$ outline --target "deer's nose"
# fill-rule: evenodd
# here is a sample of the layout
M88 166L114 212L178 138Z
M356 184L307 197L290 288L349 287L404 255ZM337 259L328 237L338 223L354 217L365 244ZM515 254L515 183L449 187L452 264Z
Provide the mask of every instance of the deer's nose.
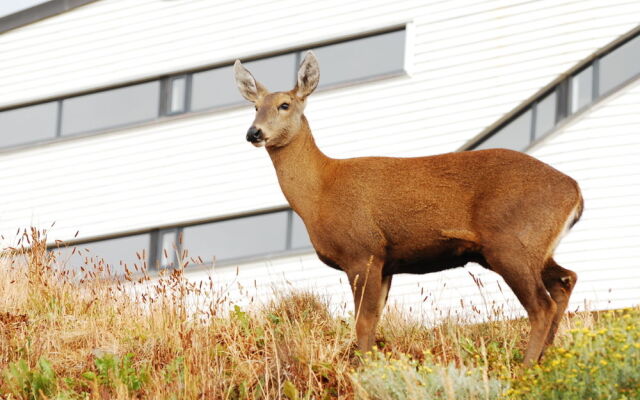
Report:
M253 143L257 142L261 140L262 132L262 131L254 126L251 126L247 132L246 139L248 141L252 143Z

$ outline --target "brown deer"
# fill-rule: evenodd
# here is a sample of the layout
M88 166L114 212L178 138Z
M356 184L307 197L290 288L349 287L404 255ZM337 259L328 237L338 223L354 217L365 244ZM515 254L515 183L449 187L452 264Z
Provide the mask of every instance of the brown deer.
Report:
M306 99L318 85L320 75L317 58L309 51L299 67L296 86L292 91L271 93L237 60L234 69L236 83L243 97L255 104L256 116L245 137L256 147L265 147L274 165L280 186L291 207L303 220L318 257L329 266L346 272L352 289L356 311L356 331L358 347L365 352L373 346L376 326L386 302L393 275L401 273L422 274L463 266L469 262L475 262L501 275L527 311L532 329L524 360L526 364L537 362L546 346L552 342L577 278L575 273L560 266L551 257L561 237L580 217L583 207L581 192L575 180L524 153L502 149L461 152L414 158L368 157L345 159L332 159L323 154L316 145L304 112Z

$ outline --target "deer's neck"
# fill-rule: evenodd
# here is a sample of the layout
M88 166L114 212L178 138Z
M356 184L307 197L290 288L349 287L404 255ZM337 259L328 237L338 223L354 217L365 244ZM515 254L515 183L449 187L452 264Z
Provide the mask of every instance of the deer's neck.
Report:
M286 146L267 149L275 168L280 186L287 200L293 209L304 219L314 213L314 205L318 204L321 192L323 177L332 160L323 154L317 146L310 130L307 120L303 118L302 128Z

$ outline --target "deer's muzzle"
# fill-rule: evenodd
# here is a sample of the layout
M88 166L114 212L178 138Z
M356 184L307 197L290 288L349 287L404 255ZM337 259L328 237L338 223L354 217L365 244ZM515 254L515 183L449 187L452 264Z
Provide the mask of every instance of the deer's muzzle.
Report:
M247 132L246 139L248 141L252 143L256 143L260 142L263 138L262 133L262 131L254 126L251 126Z

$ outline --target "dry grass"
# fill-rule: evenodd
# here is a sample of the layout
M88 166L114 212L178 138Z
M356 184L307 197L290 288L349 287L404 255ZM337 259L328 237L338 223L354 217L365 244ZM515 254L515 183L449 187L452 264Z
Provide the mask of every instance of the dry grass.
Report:
M347 399L356 397L353 378L362 372L362 360L354 346L353 319L332 317L324 300L310 293L278 294L270 304L246 310L225 303L223 291L216 292L215 284L193 286L178 270L158 280L125 278L124 283L95 278L93 270L77 276L52 269L52 254L47 252L42 235L34 231L23 236L21 248L6 252L0 261L0 392L8 398L109 399L149 398L153 399L338 398ZM467 325L447 321L429 330L401 313L386 313L378 333L378 346L384 351L386 359L408 359L414 362L481 370L484 381L497 378L506 382L521 374L519 363L529 325L523 320ZM592 315L582 314L567 322L570 328L578 319L583 327L594 323ZM360 389L358 397L368 398ZM194 298L199 310L194 312Z

